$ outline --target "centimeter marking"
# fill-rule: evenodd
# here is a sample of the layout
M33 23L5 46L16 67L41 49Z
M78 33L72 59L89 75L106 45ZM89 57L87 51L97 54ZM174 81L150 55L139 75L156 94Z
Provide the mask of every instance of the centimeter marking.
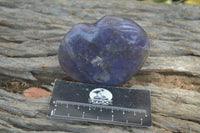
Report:
M138 109L126 108L122 107L110 106L97 105L85 103L81 103L68 101L55 100L57 101L53 101L54 106L57 107L57 104L62 104L60 105L65 104L67 109L68 107L68 105L77 105L77 107L78 105L77 109L81 108L79 106L87 107L89 107L89 109L90 111L92 106L93 107L100 108L100 111L102 111L102 108L107 109L111 109L112 114L113 112L113 110L119 110L124 112L122 113L124 114L125 112L124 111L133 112L134 112L134 115L136 115L136 112L144 113L146 118L147 116L147 111L145 110Z
M69 105L77 105L77 109L81 108L78 106L89 107L89 109L90 111L92 107L99 108L102 113L102 109L111 109L112 114L114 109L115 110L122 111L123 116L125 113L125 111L132 112L134 112L134 117L136 114L136 112L144 113L146 118L147 116L147 112L146 110L136 109L127 108L121 107L111 106L95 105L86 103L82 103L67 101L56 100L54 101L53 102L53 103L55 107L51 112L50 116L51 115L53 117L58 117L63 119L67 118L76 119L80 119L80 117L72 116L68 113L66 116L56 114L56 109L58 105L59 104L63 105L62 104L66 105L66 109L67 107L68 109ZM97 121L108 122L117 122L119 124L124 124L124 123L132 125L143 125L143 118L140 119L140 123L132 123L127 120L125 122L115 121L114 119L114 115L111 115L111 120L107 120L99 119L99 116L96 117L96 119L90 118L86 118L85 116L85 112L82 112L82 116L81 118L86 121L87 120Z
M89 120L96 121L100 121L109 123L110 122L117 122L118 124L122 124L123 125L125 123L131 125L143 125L143 118L140 119L140 123L134 123L127 121L129 120L124 121L126 122L114 121L113 117L112 120L107 120L99 119L99 117L98 115L96 119L82 117L83 122L85 119L85 121ZM52 117L59 117L61 119L69 118L77 120L78 118L80 121L80 117L70 116L70 114L69 114L66 116L54 114L53 115Z

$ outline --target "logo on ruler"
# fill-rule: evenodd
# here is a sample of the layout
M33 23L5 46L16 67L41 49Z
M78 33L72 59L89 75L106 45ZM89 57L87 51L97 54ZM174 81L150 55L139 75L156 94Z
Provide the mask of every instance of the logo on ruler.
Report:
M89 103L101 105L112 105L112 100L113 96L111 92L109 90L102 88L96 88L92 90L89 94Z

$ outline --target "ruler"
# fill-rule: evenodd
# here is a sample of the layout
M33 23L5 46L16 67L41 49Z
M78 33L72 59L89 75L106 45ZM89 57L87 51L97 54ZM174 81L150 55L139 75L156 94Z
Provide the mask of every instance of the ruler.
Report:
M79 121L101 123L120 125L135 126L147 127L152 125L151 116L151 108L150 91L148 90L129 89L117 87L96 85L81 83L77 83L60 80L56 79L54 85L54 87L52 95L48 112L48 116L53 119L61 119Z

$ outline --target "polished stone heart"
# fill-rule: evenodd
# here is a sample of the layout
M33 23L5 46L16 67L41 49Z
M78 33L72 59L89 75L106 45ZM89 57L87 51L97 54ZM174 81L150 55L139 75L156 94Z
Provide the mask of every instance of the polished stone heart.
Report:
M70 77L81 82L88 83L104 85L119 85L124 83L129 80L132 76L138 72L143 65L148 55L150 47L149 41L146 33L138 24L131 20L114 16L105 16L93 24L85 23L75 25L65 36L60 45L58 55L60 64L62 68L66 73Z

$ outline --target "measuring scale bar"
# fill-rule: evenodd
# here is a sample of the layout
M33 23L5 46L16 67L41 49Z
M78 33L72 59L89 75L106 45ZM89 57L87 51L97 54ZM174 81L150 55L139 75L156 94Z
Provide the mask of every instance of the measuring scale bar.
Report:
M54 88L50 104L48 115L49 117L59 119L66 119L78 121L82 121L100 123L104 123L121 125L138 126L151 126L151 115L150 96L150 92L147 90L140 90L120 88L116 87L104 86L99 86L88 84L77 83L69 82L59 80L55 80Z
M127 108L121 108L113 106L94 105L92 104L82 103L67 101L55 100L57 101L53 101L55 108L51 112L51 117L55 117L73 119L83 121L88 121L88 120L92 121L96 122L94 121L109 123L125 124L132 125L141 125L142 127L143 121L143 117L147 117L147 113L146 110L135 109ZM134 123L125 118L126 117L131 117L131 115L135 117L135 119L138 119L138 123ZM107 114L105 117L105 113ZM118 116L122 115L121 116L121 117ZM139 115L140 117L137 116Z
M121 108L113 106L108 106L96 105L84 103L80 103L76 102L66 101L57 100L52 102L55 104L56 107L58 104L65 104L68 109L68 105L77 105L78 109L80 106L88 107L89 109L93 107L102 109L103 108L105 109L118 110L132 112L137 112L144 113L146 117L147 114L145 113L147 113L146 110L137 109L127 108Z

